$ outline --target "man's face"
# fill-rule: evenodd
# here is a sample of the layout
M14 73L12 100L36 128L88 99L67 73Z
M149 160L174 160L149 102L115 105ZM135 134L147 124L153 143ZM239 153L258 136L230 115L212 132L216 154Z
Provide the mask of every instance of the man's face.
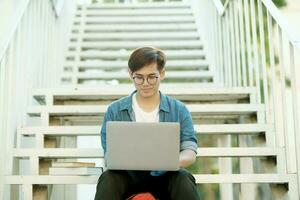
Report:
M160 81L164 79L165 75L165 72L163 68L160 73L157 67L157 63L152 63L154 64L147 65L142 68L139 70L132 73L129 69L129 72L130 76L134 83L137 90L138 94L145 98L150 97L157 94L157 93L159 89Z

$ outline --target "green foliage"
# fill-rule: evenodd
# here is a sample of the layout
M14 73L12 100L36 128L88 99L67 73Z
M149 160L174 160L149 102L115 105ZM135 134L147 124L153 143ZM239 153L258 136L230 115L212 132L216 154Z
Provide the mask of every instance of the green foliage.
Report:
M273 0L273 1L276 6L280 8L281 7L286 6L287 2L286 4L286 0Z

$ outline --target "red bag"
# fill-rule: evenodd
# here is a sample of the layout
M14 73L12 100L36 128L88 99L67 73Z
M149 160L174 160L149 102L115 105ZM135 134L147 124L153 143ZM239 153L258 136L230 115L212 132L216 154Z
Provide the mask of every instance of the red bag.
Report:
M125 200L156 200L154 196L150 193L141 193L133 195L127 199Z

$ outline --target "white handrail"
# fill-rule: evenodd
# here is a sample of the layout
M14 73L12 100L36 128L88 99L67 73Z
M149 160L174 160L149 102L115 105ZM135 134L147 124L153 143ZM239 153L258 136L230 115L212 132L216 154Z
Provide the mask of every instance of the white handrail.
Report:
M290 41L294 46L300 50L300 45L299 47L300 42L300 38L291 27L287 21L286 18L284 18L278 9L271 0L261 0L265 6L272 17L276 22L282 30L282 31L286 33Z
M8 23L12 25L6 30L3 38L5 39L2 41L0 41L0 62L4 56L7 49L11 41L24 14L29 4L30 0L26 0L24 1L20 1L21 5L18 12L16 12L17 14L16 20L15 20L10 23Z
M207 19L216 19L203 32L212 47L209 51L214 59L216 67L224 73L218 75L219 85L232 87L235 86L246 87L244 86L256 87L256 102L265 104L266 110L265 115L261 120L265 123L273 124L275 132L274 137L271 141L272 145L285 148L285 158L281 158L284 165L282 169L282 173L297 173L298 191L300 191L300 128L298 124L300 117L299 107L300 93L298 86L299 81L296 79L297 67L296 59L300 52L300 36L296 34L285 18L271 0L229 0L223 5L220 0L202 0L207 6L199 6L203 15L202 23L205 24ZM287 77L291 79L290 86L286 82ZM243 73L235 71L236 65ZM235 80L242 78L243 83ZM290 119L293 119L294 123L290 124ZM290 92L293 97L288 97ZM291 199L298 199L298 196ZM234 31L239 28L239 32ZM292 126L291 131L288 126ZM285 48L289 45L289 49ZM216 53L216 49L220 51ZM238 45L241 44L242 48Z
M226 9L230 0L227 0L224 5L220 0L213 0L213 1L220 16L224 15Z
M265 6L272 17L287 35L290 41L296 48L300 50L300 38L291 27L287 21L282 15L278 9L271 0L261 0ZM213 0L215 6L220 16L224 15L226 8L227 7L230 0L227 0L223 6L222 2L219 0Z

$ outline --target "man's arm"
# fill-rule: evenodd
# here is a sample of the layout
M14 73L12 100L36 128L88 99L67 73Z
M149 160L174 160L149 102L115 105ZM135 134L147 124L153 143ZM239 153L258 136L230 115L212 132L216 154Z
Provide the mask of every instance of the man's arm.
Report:
M193 126L192 117L185 105L184 104L181 111L182 117L180 121L181 134L180 155L179 159L180 167L185 168L191 165L196 161L197 149L198 148L197 143L196 133Z
M196 154L193 150L187 149L180 152L180 157L179 159L180 163L180 167L183 168L189 167L191 165L196 161Z
M104 154L106 154L106 125L108 121L113 121L112 113L110 105L105 113L104 118L102 123L101 134L101 144L104 151Z

